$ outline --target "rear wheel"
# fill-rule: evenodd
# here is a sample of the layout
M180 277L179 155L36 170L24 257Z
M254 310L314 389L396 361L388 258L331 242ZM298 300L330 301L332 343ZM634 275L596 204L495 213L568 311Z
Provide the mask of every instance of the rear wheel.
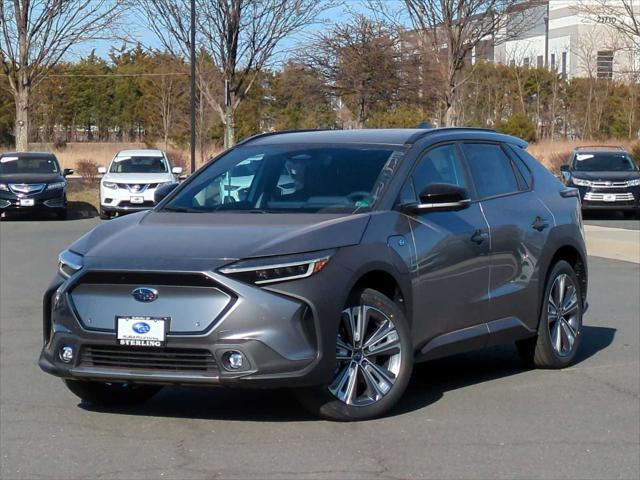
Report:
M533 338L517 342L518 352L526 363L537 368L565 368L572 363L581 342L581 337L583 306L580 283L571 265L565 261L559 261L552 269L548 278L543 301L537 336Z
M365 420L381 416L396 404L406 389L413 368L413 353L408 322L399 307L382 293L371 289L366 289L353 295L342 313L336 341L336 366L333 379L329 385L297 390L296 394L302 405L314 414L331 420L344 421Z
M148 385L139 385L124 383L114 383L64 379L64 381L69 390L84 401L96 405L131 405L145 402L161 390L162 386Z

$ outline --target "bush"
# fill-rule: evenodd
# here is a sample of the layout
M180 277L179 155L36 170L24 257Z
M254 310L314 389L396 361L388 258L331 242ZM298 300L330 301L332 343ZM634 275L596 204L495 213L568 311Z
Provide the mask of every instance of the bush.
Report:
M535 125L528 116L522 113L517 113L508 118L506 121L499 122L496 126L496 130L503 133L519 137L528 142L536 142L536 132Z
M184 174L188 173L189 163L185 154L184 150L173 149L169 149L166 153L172 167L181 167Z
M96 179L98 174L97 170L98 166L94 161L86 159L82 159L77 162L75 171L82 177L85 182L93 183Z
M569 151L553 152L547 155L543 162L547 168L556 174L560 174L560 166L568 163L572 152L568 150Z
M60 138L56 138L53 144L54 148L59 151L66 149L67 145L67 143L66 139L62 138L58 137Z

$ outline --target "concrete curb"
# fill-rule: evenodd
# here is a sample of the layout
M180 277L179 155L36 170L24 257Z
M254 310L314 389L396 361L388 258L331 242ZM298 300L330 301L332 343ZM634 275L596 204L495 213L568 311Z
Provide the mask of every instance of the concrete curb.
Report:
M640 264L640 230L632 230L586 225L585 230L587 249L589 255L631 262Z

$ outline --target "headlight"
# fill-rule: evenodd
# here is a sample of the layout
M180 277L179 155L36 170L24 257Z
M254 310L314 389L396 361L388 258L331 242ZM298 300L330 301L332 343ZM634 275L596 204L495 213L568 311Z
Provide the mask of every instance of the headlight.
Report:
M324 250L323 252L314 252L310 254L262 258L244 260L240 261L221 269L220 272L242 281L259 285L304 278L308 277L319 272L326 266L329 261L332 253Z
M636 179L635 179L628 181L628 186L640 186L640 178Z
M60 189L65 187L67 183L64 181L60 181L62 182L57 182L48 184L47 189L48 190Z
M0 190L7 191L9 190L7 185L5 184L0 183Z
M113 189L117 189L118 187L117 183L113 182L102 182L102 185L106 188Z
M588 180L572 177L571 180L574 185L581 186L589 187L592 186L592 182Z
M59 254L58 259L58 271L64 278L68 278L74 274L82 268L83 262L83 258L82 256L68 250L65 250Z

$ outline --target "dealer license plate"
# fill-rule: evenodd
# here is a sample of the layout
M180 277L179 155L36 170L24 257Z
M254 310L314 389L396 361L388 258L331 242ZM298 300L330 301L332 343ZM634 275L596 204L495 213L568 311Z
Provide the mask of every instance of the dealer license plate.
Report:
M19 201L19 205L22 207L34 206L34 199L20 199Z
M615 194L605 194L603 198L604 201L607 202L614 202L616 201L616 197Z
M140 204L144 203L144 197L142 196L131 196L130 198L130 202L133 204Z
M117 343L121 345L141 347L161 347L165 345L167 331L170 318L166 317L132 316L116 316L117 336Z

